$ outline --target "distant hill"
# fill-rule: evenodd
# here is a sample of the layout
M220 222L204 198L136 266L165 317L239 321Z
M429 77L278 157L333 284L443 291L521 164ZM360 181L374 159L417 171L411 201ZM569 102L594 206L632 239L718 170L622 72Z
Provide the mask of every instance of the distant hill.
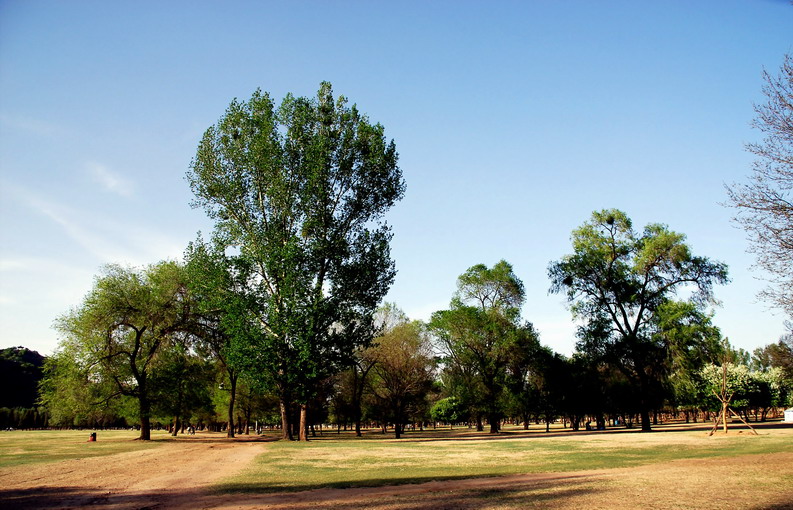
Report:
M38 396L38 384L42 376L42 369L45 357L36 352L20 346L2 349L0 351L0 395L0 407L14 408L18 407L25 408L35 407Z

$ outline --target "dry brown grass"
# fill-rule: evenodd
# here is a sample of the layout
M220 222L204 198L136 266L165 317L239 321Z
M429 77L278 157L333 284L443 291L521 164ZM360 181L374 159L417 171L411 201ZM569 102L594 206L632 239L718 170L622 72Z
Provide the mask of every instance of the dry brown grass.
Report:
M0 508L71 508L85 506L114 510L140 508L215 508L224 509L285 508L310 509L368 508L372 510L458 508L464 509L569 508L742 508L765 509L793 508L793 428L776 423L762 426L758 438L733 430L730 434L707 437L706 427L666 426L651 434L620 430L598 433L515 431L495 438L466 431L408 435L409 440L333 438L329 435L309 444L232 440L209 434L157 441L158 446L112 453L102 457L87 457L0 468ZM228 475L222 487L247 489L246 493L217 493L217 483ZM289 468L300 477L282 475ZM281 485L290 492L278 492Z

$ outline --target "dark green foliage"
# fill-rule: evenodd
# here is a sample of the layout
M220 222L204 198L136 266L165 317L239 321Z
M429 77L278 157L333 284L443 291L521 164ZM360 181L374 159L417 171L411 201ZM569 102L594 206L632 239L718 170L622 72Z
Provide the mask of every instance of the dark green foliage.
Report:
M506 408L510 416L519 417L527 429L531 416L539 416L540 398L540 388L545 367L543 361L550 354L551 350L540 345L539 336L532 324L527 323L517 330L514 342L510 345L506 360L506 373L505 384L507 391L507 397Z
M37 352L20 346L0 350L0 391L0 407L9 408L32 408L38 403L38 384L42 377L42 371L45 358Z
M190 346L184 342L175 342L170 348L161 353L158 370L152 375L149 383L152 387L153 415L160 417L164 423L172 422L174 436L184 422L189 422L193 415L198 415L211 408L210 389L214 383L215 371L212 365L205 359L191 351Z
M17 407L13 408L3 407L0 410L0 430L15 429L32 429L45 428L49 426L49 418L47 413L44 408L31 408Z
M766 347L756 349L753 356L754 368L761 370L766 370L769 368L779 368L784 374L785 378L793 382L793 334L783 335L777 343L767 345Z
M198 349L216 360L224 372L228 383L227 431L228 437L235 437L235 409L237 382L241 375L247 372L251 380L257 380L259 386L265 386L267 381L266 374L262 374L253 346L261 330L256 322L256 311L259 307L256 293L251 291L249 283L253 275L250 260L244 257L227 255L221 245L208 245L200 237L195 243L191 243L185 254L186 262L187 284L194 302L194 306L189 329L193 335Z

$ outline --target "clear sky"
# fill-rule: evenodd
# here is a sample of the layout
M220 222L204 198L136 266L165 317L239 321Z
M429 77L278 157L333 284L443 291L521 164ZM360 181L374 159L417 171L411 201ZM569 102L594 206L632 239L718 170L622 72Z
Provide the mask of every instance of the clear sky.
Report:
M755 299L761 287L743 232L731 224L723 184L746 180L752 158L742 147L761 135L750 128L754 103L762 102L762 69L776 73L785 53L793 52L793 8L788 1L459 1L407 2L361 1L238 2L0 0L0 347L21 345L49 354L58 343L52 320L80 303L104 263L139 265L180 257L188 242L212 228L202 211L190 209L191 193L184 177L203 131L217 121L233 98L247 99L259 87L279 101L287 92L312 96L323 79L386 129L387 137L395 139L407 185L406 197L389 214L398 274L388 298L418 320L448 305L458 275L474 264L509 260L527 288L524 318L535 323L543 343L567 355L574 349L574 326L562 296L548 294L547 264L572 251L568 235L597 209L620 208L630 215L637 229L657 221L687 235L695 253L728 263L733 283L716 289L715 322L734 344L748 350L776 341L784 331L783 318Z

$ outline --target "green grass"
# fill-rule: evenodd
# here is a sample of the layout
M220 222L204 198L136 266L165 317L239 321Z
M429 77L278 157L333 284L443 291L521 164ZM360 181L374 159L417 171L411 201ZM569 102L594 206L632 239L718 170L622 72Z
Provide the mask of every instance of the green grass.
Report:
M490 438L485 435L472 438L459 435L466 432L447 433L445 437L428 437L424 440L412 440L411 433L402 441L366 438L351 440L349 436L336 439L330 434L319 440L306 444L279 441L268 444L266 453L258 457L254 465L239 475L220 484L217 489L222 492L265 492L305 490L323 487L362 487L526 473L551 472L629 467L683 459L749 455L791 450L793 435L776 431L758 436L740 435L733 431L730 436L709 438L701 430L657 433L645 435L639 432L570 435L516 434Z
M161 439L169 437L164 433L152 432L153 441L135 441L140 432L124 430L97 431L98 442L88 442L90 430L48 430L44 431L0 431L0 468L20 466L45 462L52 462L80 458L108 455L130 451L137 451L155 447L162 443Z

